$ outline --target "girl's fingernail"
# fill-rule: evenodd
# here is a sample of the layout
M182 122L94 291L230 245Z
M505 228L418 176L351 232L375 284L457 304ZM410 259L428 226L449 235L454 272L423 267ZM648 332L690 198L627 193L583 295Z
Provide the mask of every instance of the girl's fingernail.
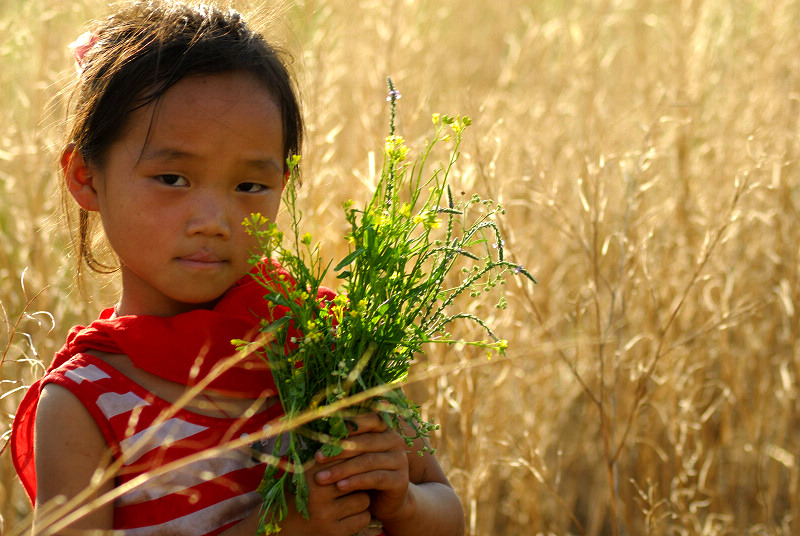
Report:
M330 478L330 473L328 470L324 470L317 473L317 477L321 480L326 480Z

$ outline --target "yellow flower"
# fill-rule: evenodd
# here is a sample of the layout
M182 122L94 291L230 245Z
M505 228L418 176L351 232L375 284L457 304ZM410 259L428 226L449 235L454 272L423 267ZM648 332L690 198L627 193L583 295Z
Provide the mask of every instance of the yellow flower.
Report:
M427 211L422 214L418 216L419 222L423 222L426 229L437 228L441 227L441 222L437 215L437 211ZM415 217L415 223L418 223Z
M260 213L251 213L250 217L243 220L242 224L245 228L247 234L252 235L262 227L268 224L269 220Z
M439 113L435 113L433 114L432 115L432 121L434 125L437 125L439 122L440 118L440 114Z
M409 149L405 144L404 138L401 136L390 136L386 138L385 149L386 154L393 160L400 161L405 160Z
M375 223L377 227L380 227L388 224L391 223L391 217L385 212L382 213L375 216Z
M471 119L467 116L457 116L451 125L452 130L456 133L460 133L461 131L472 123Z

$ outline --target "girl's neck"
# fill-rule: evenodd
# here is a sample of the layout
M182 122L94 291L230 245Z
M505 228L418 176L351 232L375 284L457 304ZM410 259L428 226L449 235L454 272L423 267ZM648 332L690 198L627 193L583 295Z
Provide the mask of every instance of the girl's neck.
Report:
M142 315L165 317L169 317L199 309L212 310L222 296L208 303L190 303L167 299L161 295L150 296L146 293L131 291L132 284L126 285L126 279L123 274L122 292L119 301L115 306L115 316Z
M140 316L145 315L150 316L169 317L199 309L212 310L217 301L206 304L189 304L176 302L176 306L172 307L156 307L145 305L138 305L127 302L123 299L121 299L114 307L115 317L136 315Z

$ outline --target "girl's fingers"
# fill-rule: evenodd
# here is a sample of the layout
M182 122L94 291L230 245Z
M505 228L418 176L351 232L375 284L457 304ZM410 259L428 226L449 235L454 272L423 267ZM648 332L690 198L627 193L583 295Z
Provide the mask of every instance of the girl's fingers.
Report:
M402 439L396 433L389 431L385 431L380 433L375 433L363 434L347 438L341 442L343 450L340 454L332 457L327 457L319 451L315 454L317 463L324 464L351 459L358 456L369 453L385 452L394 451L405 454L406 446Z
M350 492L360 490L393 491L407 486L402 486L403 482L400 475L397 471L381 470L377 470L369 472L356 474L350 477L337 481L336 486L341 492Z
M334 486L315 487L310 493L308 506L310 516L308 520L304 520L290 507L290 513L294 518L295 523L286 527L288 533L296 534L301 526L304 530L302 534L325 534L346 536L356 534L370 522L371 516L369 509L371 503L370 496L365 492L343 493Z
M373 413L360 416L354 423L358 427L358 431L351 431L347 437L341 440L340 445L344 451L338 455L327 458L319 450L316 454L316 461L322 463L343 458L355 456L363 452L399 449L405 451L407 447L403 438L396 432L388 427L381 417Z
M358 492L354 493L348 493L341 496L336 500L336 509L340 522L368 511L370 503L370 499L368 494L363 492Z
M339 520L339 527L343 534L356 534L368 525L372 517L370 512L367 510Z
M325 485L336 483L338 488L342 490L342 480L351 479L357 475L379 472L393 472L404 475L407 471L407 459L405 454L393 451L386 452L369 452L344 460L339 463L328 466L316 473L315 477L318 484ZM359 487L352 486L345 488L349 491L356 489L378 489L374 487ZM360 482L365 479L357 479L356 482Z

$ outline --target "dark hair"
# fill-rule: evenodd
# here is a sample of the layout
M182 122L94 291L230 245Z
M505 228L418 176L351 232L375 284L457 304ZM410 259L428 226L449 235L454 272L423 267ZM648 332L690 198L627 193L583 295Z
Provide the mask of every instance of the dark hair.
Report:
M80 62L82 66L75 92L75 109L68 138L89 165L102 166L110 146L121 136L129 113L158 99L172 86L188 75L240 71L254 75L270 93L281 110L284 158L301 152L303 123L295 87L284 54L266 42L261 35L251 30L238 12L207 5L160 0L131 2L92 28L90 42ZM79 257L94 271L107 272L114 269L95 259L91 246L92 219L87 211L80 209L77 242Z

